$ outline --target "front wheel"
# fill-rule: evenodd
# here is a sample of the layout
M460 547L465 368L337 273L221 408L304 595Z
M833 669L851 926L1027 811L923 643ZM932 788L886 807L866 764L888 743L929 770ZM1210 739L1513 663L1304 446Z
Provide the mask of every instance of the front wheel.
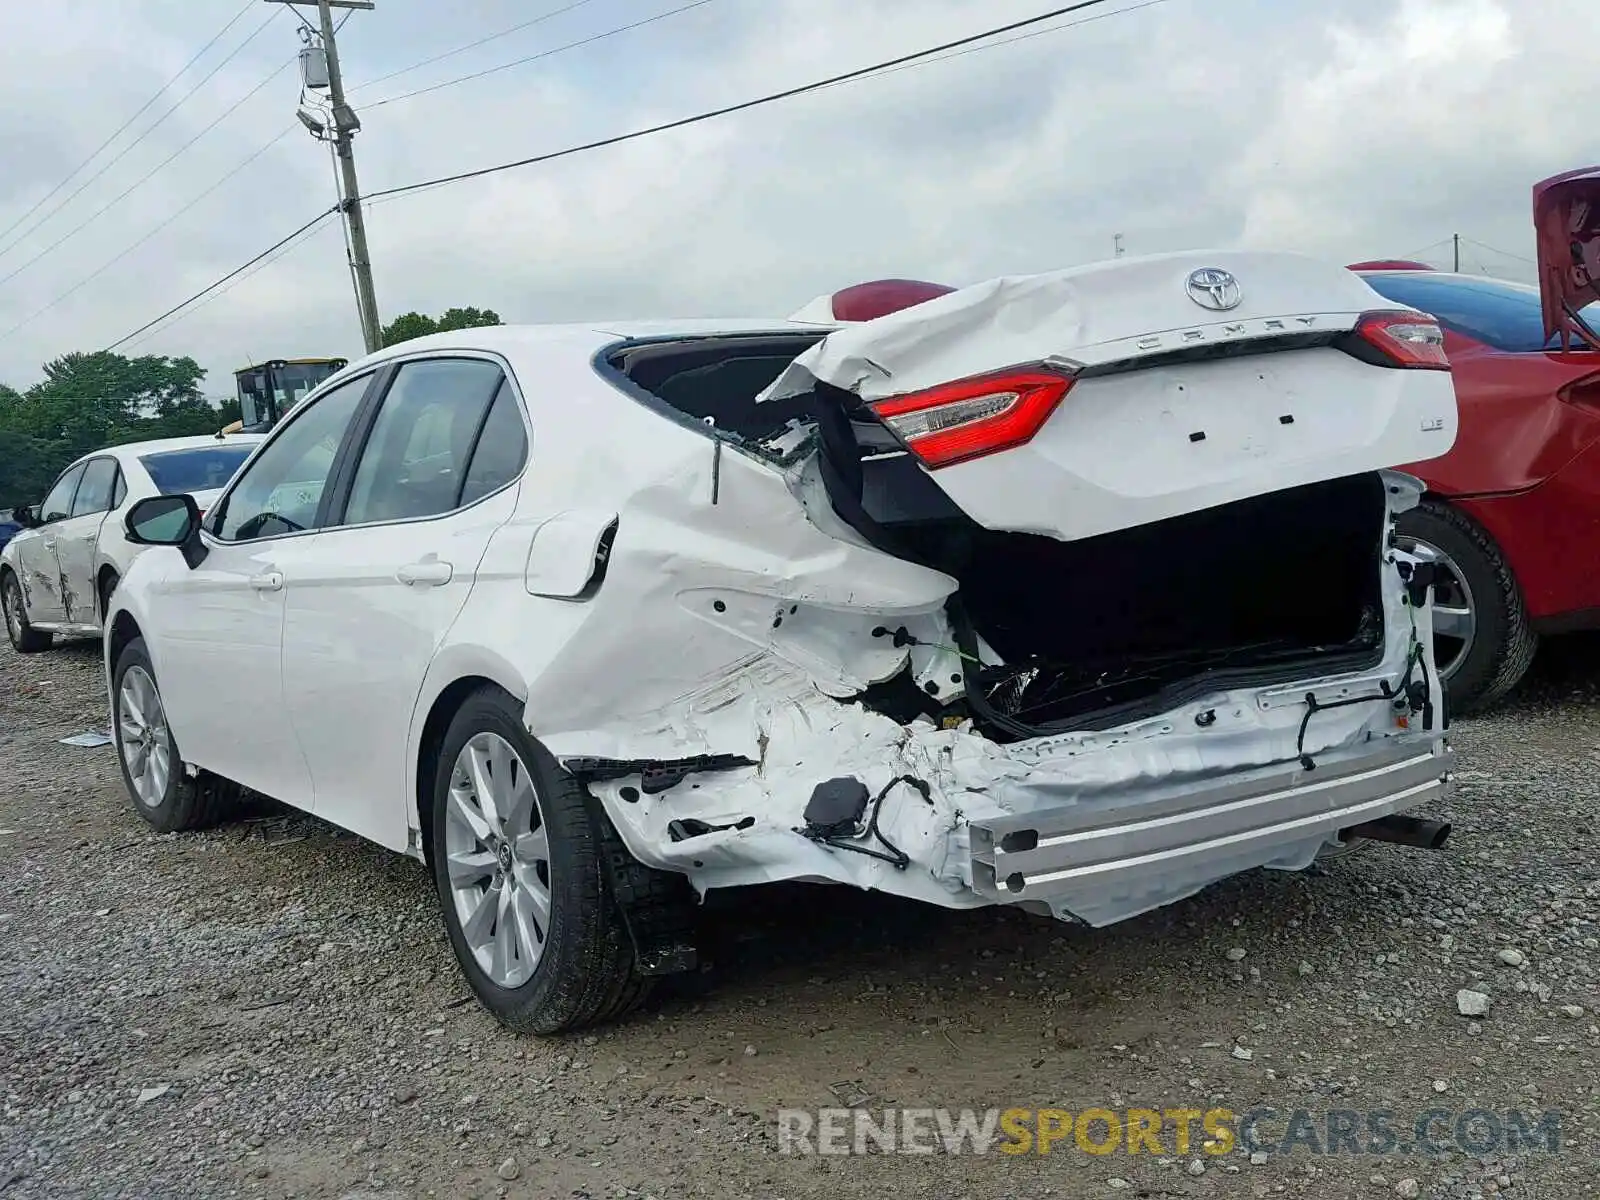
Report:
M1539 643L1528 617L1518 583L1495 542L1479 525L1459 510L1437 500L1428 500L1397 518L1397 538L1402 549L1420 546L1432 552L1439 566L1434 589L1434 642L1435 660L1452 712L1470 712L1492 705L1518 683L1530 666Z
M29 622L20 585L16 577L9 569L0 578L0 606L3 610L9 641L18 653L36 653L49 649L53 642L53 634L35 630Z
M521 1032L552 1034L617 1019L643 1000L650 981L637 972L633 946L602 861L604 815L591 811L583 788L522 728L520 706L505 692L488 687L467 698L445 734L433 787L432 865L448 936L461 969L477 998L505 1025Z
M112 684L113 734L125 786L139 816L161 833L202 829L221 823L233 793L218 780L187 774L165 713L153 666L143 639L137 638L124 647L114 667Z

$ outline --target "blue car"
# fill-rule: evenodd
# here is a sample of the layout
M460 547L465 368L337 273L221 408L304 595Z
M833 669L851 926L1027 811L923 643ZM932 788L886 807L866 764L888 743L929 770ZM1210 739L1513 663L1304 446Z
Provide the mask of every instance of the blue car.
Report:
M22 526L8 516L0 517L0 550L2 550L15 534L21 530Z

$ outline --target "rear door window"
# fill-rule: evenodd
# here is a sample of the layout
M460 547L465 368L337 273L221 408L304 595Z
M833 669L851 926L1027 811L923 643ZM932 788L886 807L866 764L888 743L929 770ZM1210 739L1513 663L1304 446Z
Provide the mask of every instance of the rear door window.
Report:
M111 508L118 474L118 464L113 458L97 458L88 463L73 502L71 514L75 517L105 512Z
M342 524L353 525L428 518L460 508L469 466L490 407L505 378L500 367L492 361L468 358L444 358L407 362L400 367L384 399L357 466Z
M459 507L471 504L512 482L520 475L527 458L528 442L519 404L508 381L502 382L485 420L465 476Z

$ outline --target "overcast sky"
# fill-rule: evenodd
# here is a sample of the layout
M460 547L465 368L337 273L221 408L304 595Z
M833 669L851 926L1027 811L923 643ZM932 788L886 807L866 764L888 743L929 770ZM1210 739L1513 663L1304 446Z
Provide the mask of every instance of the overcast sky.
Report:
M1466 268L1531 280L1530 186L1539 178L1600 159L1594 0L1128 0L1111 0L1092 13L1132 10L624 145L374 204L368 213L380 313L486 305L510 321L713 315L785 316L814 296L865 279L900 275L958 283L1111 257L1117 232L1131 254L1233 244L1298 249L1342 260L1413 252L1461 232ZM508 36L366 87L358 86L571 3L567 0L379 0L376 10L352 12L340 38L346 81L364 126L355 143L364 192L558 149L846 71L1058 6L1045 0L720 0L469 82L385 104L384 100L671 11L689 0L593 0ZM25 387L53 355L107 346L252 257L334 202L330 156L295 122L297 23L280 5L258 2L117 141L0 241L0 381ZM60 0L6 5L0 24L0 231L23 217L183 66L242 7L239 0ZM207 392L232 392L231 369L261 357L362 352L339 224L331 222L124 352L191 355L211 370ZM1450 247L1433 245L1427 256L1447 265Z

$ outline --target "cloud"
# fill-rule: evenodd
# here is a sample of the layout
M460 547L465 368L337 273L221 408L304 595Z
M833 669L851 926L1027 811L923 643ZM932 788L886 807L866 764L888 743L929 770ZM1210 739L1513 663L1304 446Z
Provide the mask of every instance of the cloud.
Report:
M1528 190L1534 180L1580 162L1600 89L1577 32L1592 23L1588 0L1168 0L1159 4L583 155L373 204L368 219L382 313L479 304L514 320L785 314L820 292L889 273L957 282L1108 257L1120 232L1130 253L1243 243L1309 250L1343 259L1403 253L1456 233L1529 256ZM364 125L356 150L366 191L552 150L760 95L1034 14L1035 0L722 0L525 66L407 100L380 100L672 9L675 0L597 1L431 67L353 91ZM167 229L0 343L0 380L26 385L49 356L108 344L233 268L333 203L332 163L292 119L297 88L291 71L267 87L104 216L0 288L1 335L178 212ZM174 73L223 19L201 0L118 6L91 22L61 6L31 6L12 18L0 55L8 96L0 112L0 229L11 223ZM359 354L360 340L339 229L333 222L135 347L135 352L191 354L211 369L210 391L228 392L231 368L271 354ZM4 277L155 166L297 51L292 19L284 13L123 160L0 260ZM341 39L347 79L359 84L530 17L517 0L480 0L470 11L379 0L376 11L354 13ZM252 10L187 77L197 79L257 26ZM1522 273L1520 261L1473 250L1490 269ZM237 165L287 129L291 132L242 172Z

